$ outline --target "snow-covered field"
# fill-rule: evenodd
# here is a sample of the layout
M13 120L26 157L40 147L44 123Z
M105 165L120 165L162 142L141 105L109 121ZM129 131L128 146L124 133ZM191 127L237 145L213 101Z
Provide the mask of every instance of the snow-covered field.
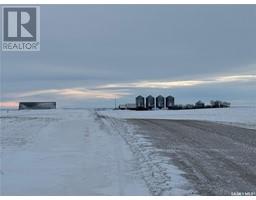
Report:
M186 180L180 175L182 172L168 161L165 157L158 156L157 149L150 147L150 143L145 139L134 135L134 128L130 125L126 124L124 120L116 120L112 118L102 118L94 110L58 109L56 110L42 110L20 111L16 110L8 111L1 111L1 132L0 136L1 142L1 166L0 171L1 189L0 194L3 195L155 195L190 194L192 193ZM151 153L156 151L156 156Z
M150 195L133 155L128 146L119 134L117 134L113 131L106 131L103 124L96 117L93 111L83 110L53 110L45 111L11 111L1 113L1 194L4 195Z
M249 128L256 129L256 106L254 107L232 107L228 108L208 109L204 109L182 110L162 110L142 111L120 110L108 110L99 112L103 115L116 118L129 119L183 119L200 120L204 120L224 123L237 126Z

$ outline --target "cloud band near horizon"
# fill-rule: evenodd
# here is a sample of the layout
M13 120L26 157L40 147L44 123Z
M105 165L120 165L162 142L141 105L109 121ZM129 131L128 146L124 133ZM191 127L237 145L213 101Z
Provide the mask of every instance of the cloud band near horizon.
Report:
M202 85L215 84L222 84L236 82L252 82L256 81L256 74L247 74L245 75L234 75L222 76L210 77L202 79L187 80L165 81L145 81L126 83L119 83L100 85L93 88L85 88L81 87L71 88L56 89L36 90L19 93L14 93L6 94L6 98L11 99L8 101L4 101L0 103L0 107L12 107L17 106L17 102L19 99L23 99L31 97L42 96L53 96L65 98L70 99L111 99L120 98L126 96L133 95L128 89L139 88L151 88L168 89L189 87L193 87Z

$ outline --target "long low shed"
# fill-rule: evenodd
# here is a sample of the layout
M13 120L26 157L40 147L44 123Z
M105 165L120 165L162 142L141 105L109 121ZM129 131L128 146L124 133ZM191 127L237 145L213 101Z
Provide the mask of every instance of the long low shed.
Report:
M56 102L20 102L19 105L19 110L23 110L30 109L30 110L37 109L56 109Z

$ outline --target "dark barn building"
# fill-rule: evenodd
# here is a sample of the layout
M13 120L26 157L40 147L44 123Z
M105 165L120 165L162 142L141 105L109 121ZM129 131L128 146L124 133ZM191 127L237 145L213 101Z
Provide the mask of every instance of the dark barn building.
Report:
M136 109L141 110L145 109L145 101L143 96L140 95L136 97Z
M199 100L197 103L196 101L195 108L204 108L205 106L205 105L202 101Z
M212 107L215 108L231 107L229 106L232 105L228 102L227 102L223 101L225 102L218 100L214 101L212 101L210 102Z
M19 105L19 110L27 110L42 109L56 109L56 102L20 102Z
M167 96L166 99L166 107L169 109L174 107L174 97L172 96Z
M151 110L152 109L155 107L155 100L153 96L150 95L146 97L146 108Z
M212 101L210 102L213 108L220 108L221 106L221 101L217 100L216 101Z
M160 109L164 108L164 97L161 95L160 95L156 97L156 106L159 110Z

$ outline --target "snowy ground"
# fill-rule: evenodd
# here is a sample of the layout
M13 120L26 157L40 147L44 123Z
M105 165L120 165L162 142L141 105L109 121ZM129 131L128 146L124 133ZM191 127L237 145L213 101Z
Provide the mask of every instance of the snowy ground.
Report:
M163 110L141 111L119 110L109 110L101 111L100 114L107 116L116 118L129 119L175 119L198 120L202 120L218 122L243 127L249 128L256 129L256 106L252 107L232 107L228 108L208 109L203 109L181 110Z
M138 167L137 162L128 146L120 135L111 130L108 131L97 117L93 111L83 110L50 110L48 111L13 111L1 113L1 194L4 195L149 195L151 194L147 187Z
M170 111L166 110L158 111L134 111L70 109L27 111L1 111L1 158L0 178L1 182L0 195L185 195L216 194L216 188L220 187L225 182L219 177L228 177L232 184L224 191L233 191L237 189L251 189L256 183L252 177L256 177L254 164L255 148L255 130L231 128L227 126L194 121L190 120L202 120L215 121L255 129L256 115L255 107L238 108L192 110ZM160 120L149 120L152 119L183 119L179 121ZM219 163L226 167L226 170L220 170ZM219 184L215 189L207 186L215 186L210 182ZM234 178L233 174L240 173L241 177ZM242 187L236 182L243 182ZM188 122L182 121L189 118ZM248 175L248 169L252 173ZM196 163L191 162L199 159ZM241 162L241 158L246 160ZM222 142L226 144L219 145Z
M15 110L11 111L1 111L1 166L0 170L1 190L1 195L172 195L177 194L181 195L192 194L193 190L187 182L181 175L182 171L170 163L168 159L153 153L158 149L152 148L145 138L139 137L134 134L133 126L129 125L124 121L111 118L100 117L94 110L56 109L58 110L19 111Z

